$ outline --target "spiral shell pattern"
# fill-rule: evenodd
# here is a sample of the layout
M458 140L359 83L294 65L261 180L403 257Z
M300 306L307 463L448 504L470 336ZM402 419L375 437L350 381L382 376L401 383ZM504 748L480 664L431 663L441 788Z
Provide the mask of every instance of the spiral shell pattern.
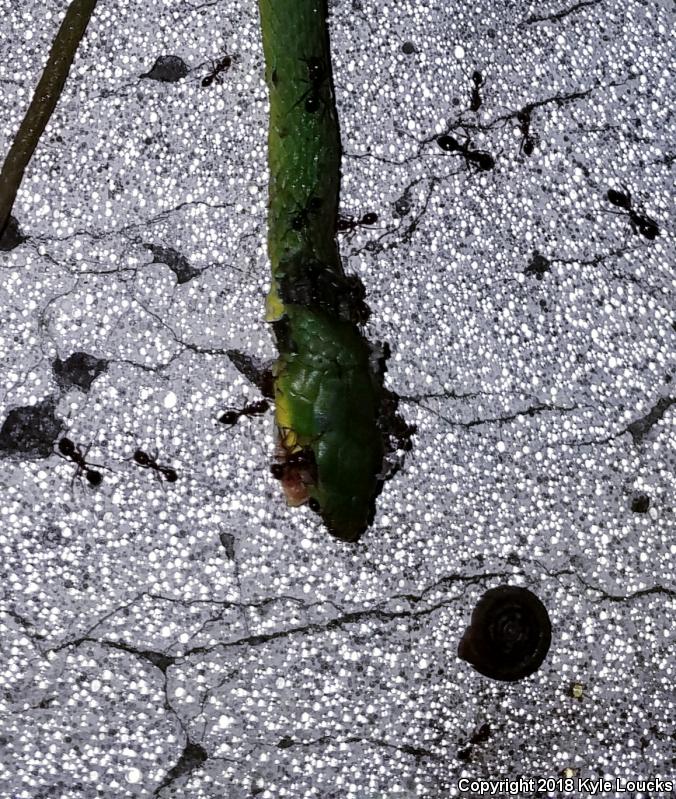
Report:
M531 675L540 668L548 652L551 642L551 624L547 610L538 597L526 588L504 585L489 590L481 598L473 611L470 625L466 630L459 644L458 656L472 665L479 673L492 679L504 681L516 681Z

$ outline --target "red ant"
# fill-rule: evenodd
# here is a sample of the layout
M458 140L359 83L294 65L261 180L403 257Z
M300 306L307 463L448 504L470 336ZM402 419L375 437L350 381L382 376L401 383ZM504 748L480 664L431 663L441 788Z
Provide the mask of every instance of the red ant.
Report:
M321 92L324 84L330 76L321 58L313 56L313 57L300 59L306 64L308 79L303 81L309 85L309 87L294 105L294 108L302 102L304 102L305 111L309 113L314 113L319 109L322 104Z
M91 486L95 487L100 485L103 478L99 471L90 468L85 459L89 446L83 453L80 446L75 444L71 439L65 437L60 439L57 446L60 454L66 459L71 460L77 465L78 469L75 476L83 473Z
M291 220L291 229L299 233L308 227L312 216L316 216L321 208L322 202L321 198L315 196L311 196L304 207L300 207L294 214Z
M611 203L627 212L634 232L639 234L650 240L654 240L659 234L659 228L656 222L650 217L646 215L640 215L632 205L631 195L628 189L623 186L625 193L612 189L608 190L606 197Z
M264 414L270 407L268 400L260 400L255 402L250 403L241 409L232 409L224 412L219 418L220 422L230 427L234 425L240 417L245 416L250 417Z
M537 141L536 137L530 135L531 114L533 107L532 105L525 105L516 115L522 137L520 149L527 156L532 155Z
M209 87L215 80L218 84L222 82L222 78L220 73L227 71L230 67L235 57L226 54L223 58L216 62L212 62L212 69L211 73L203 78L200 84L204 87Z
M313 450L309 447L302 448L291 452L282 447L280 453L281 461L273 464L270 468L272 476L281 481L289 505L298 506L307 502L312 510L318 511L318 502L309 496L309 488L317 483L317 466Z
M471 162L476 166L479 171L488 171L494 168L495 164L495 159L491 154L483 150L470 150L471 141L469 137L461 144L452 136L446 134L438 137L436 141L439 147L446 152L459 152L465 159L468 169Z
M315 464L314 452L308 448L299 450L290 454L285 455L283 462L274 463L271 467L271 474L277 479L282 479L288 468L312 468Z
M158 464L155 457L151 456L147 453L138 448L133 455L133 459L137 464L143 468L153 469L158 475L162 474L165 478L167 482L172 483L176 482L178 478L177 472L171 467L163 466Z
M338 217L336 228L337 232L342 232L353 231L359 226L369 226L375 224L379 218L375 212L366 212L359 220L350 215Z
M479 71L474 71L472 78L473 85L471 99L470 110L474 112L478 111L482 103L482 97L481 99L480 89L483 85L485 81L482 75Z

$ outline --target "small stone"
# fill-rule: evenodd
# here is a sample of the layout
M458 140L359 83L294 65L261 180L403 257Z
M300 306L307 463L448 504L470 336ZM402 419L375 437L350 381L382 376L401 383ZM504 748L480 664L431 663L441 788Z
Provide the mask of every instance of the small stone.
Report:
M41 457L47 457L53 452L53 448L62 428L62 422L54 415L55 407L53 399L49 398L40 403L32 406L15 407L8 414L0 430L0 450L10 454L15 453Z
M187 75L189 71L188 67L182 59L177 56L170 55L158 57L150 71L139 76L141 77L164 82L176 82Z
M226 557L232 562L235 558L235 539L233 535L225 532L220 534L219 538L220 542L223 547L225 551Z
M53 372L60 387L67 390L74 386L80 388L85 392L89 390L94 380L108 368L108 360L100 359L85 352L78 351L73 353L64 360L57 357L52 364Z
M650 506L650 499L648 495L644 493L636 494L632 499L631 510L636 513L647 513Z
M144 243L144 246L152 252L154 257L153 263L162 263L167 265L176 276L178 284L183 284L188 282L200 274L201 270L194 268L182 254L172 248L159 246L149 243Z

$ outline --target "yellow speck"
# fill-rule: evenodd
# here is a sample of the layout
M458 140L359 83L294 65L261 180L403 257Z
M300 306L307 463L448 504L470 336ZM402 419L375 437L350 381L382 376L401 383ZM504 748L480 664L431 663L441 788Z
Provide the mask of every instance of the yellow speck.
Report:
M266 321L271 322L279 320L284 314L284 306L277 292L274 282L267 296L266 303Z

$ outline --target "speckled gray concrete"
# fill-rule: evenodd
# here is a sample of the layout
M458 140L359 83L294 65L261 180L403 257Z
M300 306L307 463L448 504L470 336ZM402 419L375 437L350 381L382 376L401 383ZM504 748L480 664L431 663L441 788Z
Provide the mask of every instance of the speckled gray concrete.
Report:
M224 354L231 347L268 359L275 354L262 312L266 287L266 102L256 4L252 2L99 3L60 104L29 168L14 212L28 241L1 255L0 424L17 408L38 405L46 432L68 434L100 468L104 482L94 489L50 446L6 453L0 463L2 603L0 607L0 796L9 799L92 797L356 797L360 799L457 796L460 777L613 777L674 776L674 407L674 245L668 210L673 177L673 23L666 3L600 0L579 3L336 1L331 5L335 74L345 153L342 201L345 213L378 212L377 226L344 239L345 264L364 279L373 312L367 334L392 343L388 384L403 397L402 410L419 431L404 470L382 491L375 525L356 547L332 540L307 509L287 510L268 468L273 447L270 417L242 420L228 431L216 421L220 411L258 398ZM551 651L539 673L513 686L484 679L456 657L457 643L480 594L505 581L530 587L548 606L554 629ZM2 153L22 115L66 3L2 0ZM442 132L463 140L462 121L476 148L495 155L496 169L479 174L433 141ZM661 235L648 241L606 199L607 188L625 185L636 207L656 220ZM180 56L190 71L176 83L137 77L164 55ZM132 462L139 446L179 473L174 485ZM201 88L210 62L227 50L238 58L221 83ZM100 367L78 381L62 364L75 352L89 353ZM529 103L535 151L525 156L516 113ZM469 111L473 70L484 75L479 112Z

